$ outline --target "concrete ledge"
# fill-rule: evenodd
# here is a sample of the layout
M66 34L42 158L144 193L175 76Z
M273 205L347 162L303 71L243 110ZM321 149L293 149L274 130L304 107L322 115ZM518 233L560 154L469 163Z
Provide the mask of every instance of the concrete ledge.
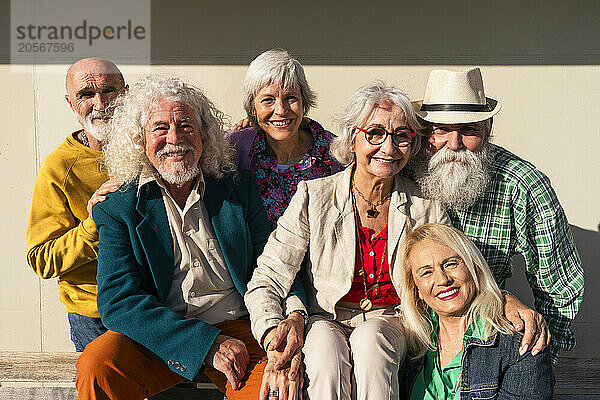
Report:
M0 352L0 400L28 399L43 400L77 400L77 395L75 388L76 369L75 364L80 353L9 352ZM158 394L152 397L151 400L184 400L189 399L222 400L223 396L209 380L203 374L199 382L185 382Z
M3 386L13 383L18 386L27 382L53 383L74 383L76 374L75 363L80 353L55 353L33 352L0 352L0 384Z
M0 387L0 400L73 400L77 400L77 394L75 388L43 388L39 387L25 388L9 387L11 388Z
M44 353L22 352L0 352L0 400L16 399L65 400L78 399L74 386L76 372L75 363L80 353ZM560 358L556 370L555 399L560 400L587 400L600 398L600 359ZM201 382L185 382L157 395L153 396L152 400L182 400L196 398L200 398L208 400L222 400L223 396L206 377L202 376Z
M570 399L585 400L593 398L600 399L600 359L562 358L559 359L555 372L556 383L555 384L555 399L565 400Z

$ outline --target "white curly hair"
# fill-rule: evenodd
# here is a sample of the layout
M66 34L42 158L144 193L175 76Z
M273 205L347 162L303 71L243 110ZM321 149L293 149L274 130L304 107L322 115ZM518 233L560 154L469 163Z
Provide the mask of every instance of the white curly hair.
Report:
M236 169L233 160L233 151L224 137L224 114L197 88L184 82L180 78L157 75L148 75L132 85L130 89L116 100L114 112L111 122L110 138L104 149L104 161L110 177L125 183L137 180L143 170L154 170L144 151L144 128L148 120L150 107L156 99L181 102L192 109L200 127L203 149L199 164L204 175L219 179Z

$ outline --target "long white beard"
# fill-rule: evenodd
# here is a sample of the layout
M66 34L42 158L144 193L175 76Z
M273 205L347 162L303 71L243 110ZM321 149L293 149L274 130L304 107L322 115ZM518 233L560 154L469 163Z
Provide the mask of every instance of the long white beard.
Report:
M466 150L455 151L445 147L439 150L432 156L427 157L421 167L417 169L416 174L417 181L424 195L429 198L437 201L447 208L457 210L469 209L484 192L490 180L489 165L491 160L489 143L485 143L481 151L477 153Z
M176 185L181 185L194 179L200 172L200 168L198 164L187 166L185 160L175 163L175 168L164 168L163 164L158 165L157 170L163 180L168 183ZM157 152L156 155L159 159L166 153L178 151L194 150L193 146L185 144L181 144L179 145L167 145Z
M83 128L85 133L93 137L97 140L101 142L106 143L109 137L110 129L109 121L105 119L106 117L106 112L100 111L93 111L83 118L78 116L78 119ZM93 122L92 122L94 118L104 118Z

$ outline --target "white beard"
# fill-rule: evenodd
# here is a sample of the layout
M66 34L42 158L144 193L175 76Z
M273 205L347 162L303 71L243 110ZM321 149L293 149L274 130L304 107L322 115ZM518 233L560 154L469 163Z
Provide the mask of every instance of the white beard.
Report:
M431 156L427 155L423 163L415 171L418 184L426 197L437 201L448 209L459 210L465 210L472 206L483 194L490 180L489 166L491 159L489 143L485 143L480 152L476 153L466 150L455 151L444 147Z
M200 168L198 164L193 165L188 167L185 160L182 161L178 162L171 168L164 168L163 164L159 163L157 170L163 180L170 184L177 185L181 185L194 179L200 174ZM194 147L186 144L174 145L168 144L156 153L156 155L159 159L164 155L170 152L191 150L193 151Z
M109 121L104 119L97 120L94 122L92 122L93 118L106 118L106 113L102 111L93 111L83 118L78 115L78 119L84 130L85 134L91 136L100 142L105 143L107 142L109 137L110 129Z
M182 165L180 170L174 172L172 169L166 170L162 168L158 168L158 172L164 181L170 184L177 185L181 185L187 182L189 182L196 178L200 172L200 168L198 164L186 169L184 165Z

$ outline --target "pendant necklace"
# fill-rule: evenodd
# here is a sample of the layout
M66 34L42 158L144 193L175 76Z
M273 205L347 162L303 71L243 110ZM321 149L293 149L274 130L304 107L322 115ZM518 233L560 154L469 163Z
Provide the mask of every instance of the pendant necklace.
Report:
M372 301L368 297L368 293L367 280L364 265L364 258L360 241L359 227L360 221L354 195L352 193L352 203L355 220L355 232L359 254L360 269L358 273L362 276L364 291L364 298L360 300L359 305L362 310L369 311L373 305ZM379 268L376 269L376 281L375 286L378 292L379 286L379 282L383 274L382 272L387 250L387 243L384 249Z
M377 207L382 205L389 200L391 196L391 192L385 196L378 202L374 204L370 201L359 191L352 179L352 187L359 195L370 207L366 210L367 218L377 218L380 213L377 208Z

